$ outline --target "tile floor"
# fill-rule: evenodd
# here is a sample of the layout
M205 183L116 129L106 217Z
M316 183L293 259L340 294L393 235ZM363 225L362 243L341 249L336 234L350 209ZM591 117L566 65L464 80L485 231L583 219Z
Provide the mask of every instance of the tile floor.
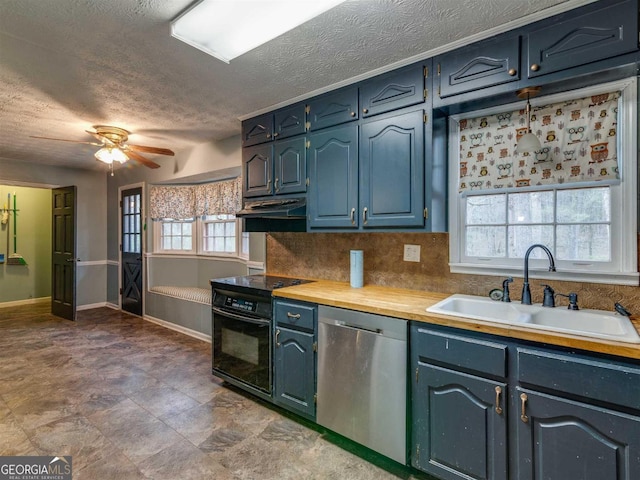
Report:
M73 480L94 479L126 480L145 479L260 479L423 479L428 478L261 401L228 387L210 374L210 344L192 338L126 314L106 308L79 312L75 323L51 315L47 304L0 309L0 455L73 455Z

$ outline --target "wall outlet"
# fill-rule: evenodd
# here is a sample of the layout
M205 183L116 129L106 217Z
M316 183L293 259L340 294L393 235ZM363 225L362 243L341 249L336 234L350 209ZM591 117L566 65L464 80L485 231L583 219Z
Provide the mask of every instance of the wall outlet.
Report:
M404 244L404 255L403 260L410 262L420 262L420 245L414 245Z

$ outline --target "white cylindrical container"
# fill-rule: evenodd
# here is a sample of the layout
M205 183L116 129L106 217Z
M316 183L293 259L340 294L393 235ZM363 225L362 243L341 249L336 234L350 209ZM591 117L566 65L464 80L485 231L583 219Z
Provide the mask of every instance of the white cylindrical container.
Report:
M351 287L355 288L359 288L363 287L363 250L350 250L350 283Z

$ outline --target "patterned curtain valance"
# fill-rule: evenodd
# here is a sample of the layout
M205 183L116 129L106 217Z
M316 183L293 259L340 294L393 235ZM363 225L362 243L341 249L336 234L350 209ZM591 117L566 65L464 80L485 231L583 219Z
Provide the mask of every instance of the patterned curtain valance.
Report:
M195 192L196 204L195 211L197 216L205 215L234 214L242 208L242 186L240 176L238 178L231 180L199 185L195 186Z
M459 125L460 151L460 175L459 192L465 192L506 188L618 179L617 146L617 117L619 92L615 92L532 108L531 125L532 132L541 140L542 148L534 153L517 154L516 142L526 131L526 112L522 110L460 120Z
M193 186L151 186L150 191L150 215L152 219L162 219L166 218L173 219L186 219L195 217L195 192Z

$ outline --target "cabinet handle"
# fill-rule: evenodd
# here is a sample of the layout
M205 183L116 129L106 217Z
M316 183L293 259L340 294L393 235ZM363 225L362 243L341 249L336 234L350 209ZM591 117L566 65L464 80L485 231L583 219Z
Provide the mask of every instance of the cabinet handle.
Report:
M530 70L534 72L537 72L540 68L541 67L537 64L533 64L530 66Z
M276 348L280 347L280 344L278 340L279 336L280 332L281 333L279 329L276 329L275 340Z
M511 76L515 76L517 74L517 70L514 68L512 68L508 70L508 74Z
M356 210L355 207L351 209L350 216L351 224L354 225L355 225L355 214Z
M496 395L495 406L495 410L498 415L502 414L503 410L501 406L500 405L500 397L502 392L502 388L500 386L496 386L495 389Z
M364 114L366 114L370 111L366 108L362 108L364 109L362 110Z
M292 314L294 313L287 312L287 317L290 318L295 319L299 319L301 318L301 314L297 313L298 314Z
M274 183L275 191L278 192L279 192L280 189L278 185L279 179L280 178L276 178Z
M356 115L356 114L353 110L351 113L350 111L350 116L353 117L357 116Z
M367 215L368 209L369 208L365 207L363 209L363 224L367 224Z
M526 414L526 403L528 398L526 394L522 393L520 396L521 402L521 414L520 418L522 422L527 423L529 422L529 418Z

